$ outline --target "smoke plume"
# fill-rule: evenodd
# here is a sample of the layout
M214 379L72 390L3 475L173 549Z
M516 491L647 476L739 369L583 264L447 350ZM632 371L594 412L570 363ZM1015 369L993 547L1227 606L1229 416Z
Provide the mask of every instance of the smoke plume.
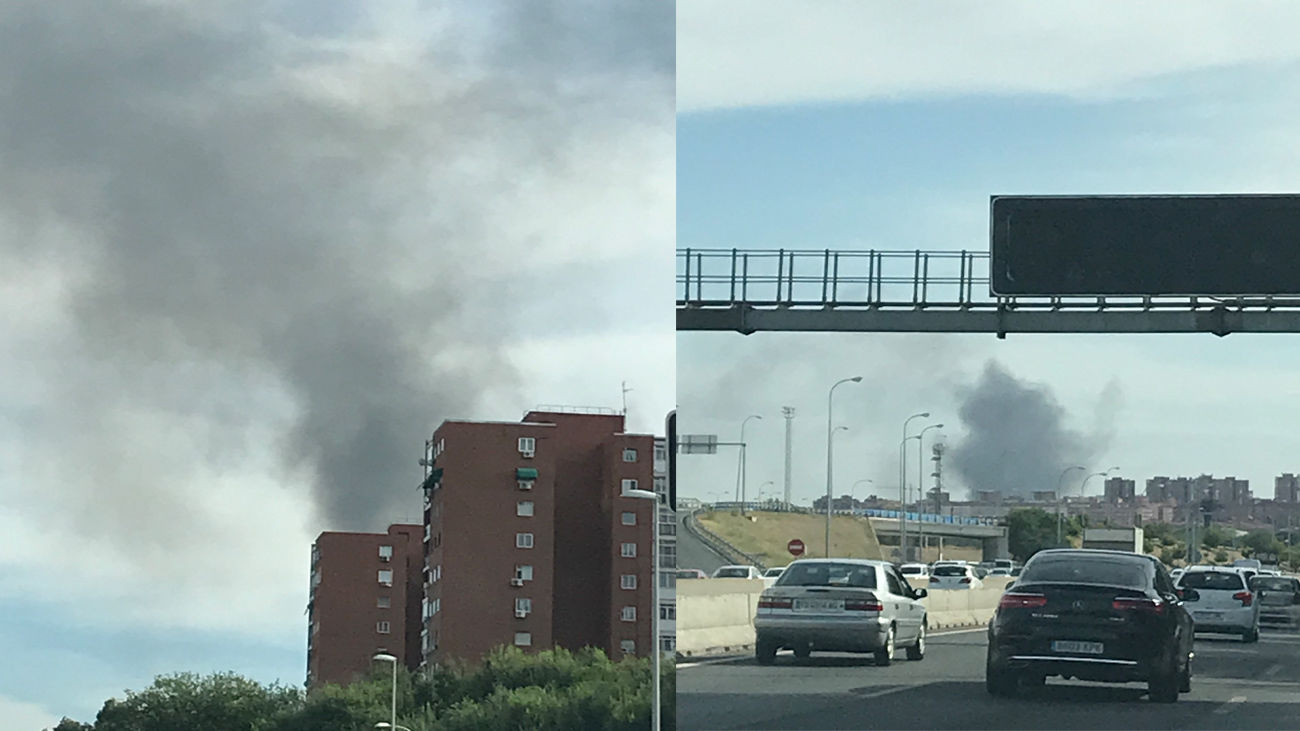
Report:
M1114 433L1114 417L1121 405L1120 387L1112 381L1098 399L1093 428L1088 431L1078 431L1067 426L1067 413L1047 387L1021 381L995 361L989 360L976 384L959 389L959 417L967 431L964 437L950 444L946 456L955 470L964 478L971 491L994 490L1005 496L1031 497L1033 491L1055 491L1062 469L1075 464L1089 466L1104 453Z
M503 349L524 319L520 305L537 286L521 268L552 256L563 242L548 241L532 222L551 189L574 197L571 177L614 145L626 156L638 148L616 130L635 128L628 120L671 104L671 5L647 2L586 18L579 9L482 10L503 41L473 55L440 15L388 18L351 4L364 31L346 38L294 31L249 2L202 4L106 0L88 3L8 2L0 15L0 269L31 285L9 324L40 347L24 352L40 396L25 429L25 475L33 485L56 486L80 532L171 545L209 538L202 505L221 498L187 492L235 473L261 456L275 464L281 480L307 480L326 528L372 530L417 511L420 443L442 419L470 416L487 392L512 394L519 380ZM610 37L631 38L646 23L669 48L622 57L604 45ZM588 55L577 37L603 38ZM588 23L611 23L619 32L606 36ZM549 47L537 24L555 34ZM524 63L538 43L537 63Z

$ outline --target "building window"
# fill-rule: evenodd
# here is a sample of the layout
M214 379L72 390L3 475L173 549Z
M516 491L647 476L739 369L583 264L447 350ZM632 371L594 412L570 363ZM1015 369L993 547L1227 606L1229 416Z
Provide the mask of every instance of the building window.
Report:
M628 590L633 590L637 588L637 576L634 574L625 574L621 576L620 585L621 589Z
M637 460L637 449L625 448L623 451L623 462L628 463L635 463Z
M391 608L391 597L386 596L382 596L377 598L377 608Z
M424 542L430 542L431 538L431 524L426 523L424 527Z
M515 568L515 577L524 581L531 581L533 578L533 567L530 565L517 565Z
M531 437L520 437L518 440L518 450L522 456L531 457L535 455L535 438Z
M534 543L534 537L532 533L516 533L516 547L529 549L533 547Z
M621 491L625 493L630 490L634 490L638 489L638 481L635 479L621 479Z
M530 598L515 598L515 612L517 616L525 616L531 612L532 607Z
M390 561L392 557L393 547L390 545L380 545L378 548L378 552L379 558L383 561Z
M436 615L440 610L440 598L432 600L431 605L430 616Z
M626 655L635 655L635 640L622 640L620 643L620 650Z
M388 634L391 632L390 625L390 621L378 621L377 624L377 633L384 634Z
M660 619L663 620L675 621L675 604L661 604L659 609L660 615Z
M625 511L621 513L621 524L627 526L633 526L637 524L635 512Z
M667 457L667 450L665 445L661 444L656 444L654 448L654 460L658 462L666 461Z
M660 588L674 588L676 585L676 576L675 572L660 572L659 583Z
M662 652L675 652L675 638L670 636L660 637L660 647Z
M518 489L522 491L528 491L533 490L534 480L529 479L527 480L518 480L517 485Z
M393 582L393 570L378 570L378 582L383 585L387 586L391 586Z
M532 517L534 514L534 503L531 501L521 501L517 503L517 516L526 517Z
M637 554L637 543L621 543L621 556L625 558L635 558Z
M622 608L620 617L622 622L636 622L636 606L626 606Z
M531 646L531 633L527 632L516 632L514 635L514 645L524 647Z

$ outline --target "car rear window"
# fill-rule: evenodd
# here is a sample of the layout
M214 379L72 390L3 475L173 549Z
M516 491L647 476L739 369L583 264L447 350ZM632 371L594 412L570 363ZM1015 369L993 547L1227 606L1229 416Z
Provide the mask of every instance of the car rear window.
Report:
M1145 588L1148 584L1144 565L1130 561L1082 556L1042 558L1024 567L1020 577L1020 583L1046 582L1098 584L1139 588Z
M847 586L872 589L876 588L875 567L851 564L829 563L794 564L786 569L776 583L777 586Z
M715 578L749 578L749 570L744 568L721 568L715 573Z
M1240 575L1234 572L1219 572L1200 571L1184 573L1178 584L1184 588L1219 590L1239 590L1245 587L1243 579Z
M905 575L919 574L922 573L922 567L916 566L904 566L901 568L901 572Z
M967 575L967 571L966 567L960 566L947 565L935 567L932 574L939 577L963 577Z
M1252 584L1252 588L1256 590L1294 592L1295 588L1294 580L1288 578L1278 577L1257 577Z

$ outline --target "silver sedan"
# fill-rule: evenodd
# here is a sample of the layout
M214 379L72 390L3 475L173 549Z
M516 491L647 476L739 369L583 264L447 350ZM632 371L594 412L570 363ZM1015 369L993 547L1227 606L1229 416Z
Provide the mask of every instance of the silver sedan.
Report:
M869 652L875 654L876 665L889 665L897 647L904 647L909 660L921 660L925 654L926 610L921 600L927 593L925 589L912 589L896 568L888 562L857 559L805 559L790 564L775 584L761 593L754 624L756 633L755 657L760 664L771 664L778 650L785 648L793 650L796 657L806 658L814 651Z

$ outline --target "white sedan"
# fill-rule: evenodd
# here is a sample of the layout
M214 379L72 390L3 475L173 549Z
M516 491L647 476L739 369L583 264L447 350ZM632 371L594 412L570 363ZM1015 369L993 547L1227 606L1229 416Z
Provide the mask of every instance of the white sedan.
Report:
M730 578L753 579L762 579L762 574L757 567L750 565L727 565L718 568L713 573L711 578Z
M932 570L929 582L929 590L965 590L982 588L983 584L971 566L965 565L947 564L943 565L936 565Z
M786 569L787 568L783 566L781 567L773 567L769 568L764 572L762 577L764 581L765 587L772 587Z

